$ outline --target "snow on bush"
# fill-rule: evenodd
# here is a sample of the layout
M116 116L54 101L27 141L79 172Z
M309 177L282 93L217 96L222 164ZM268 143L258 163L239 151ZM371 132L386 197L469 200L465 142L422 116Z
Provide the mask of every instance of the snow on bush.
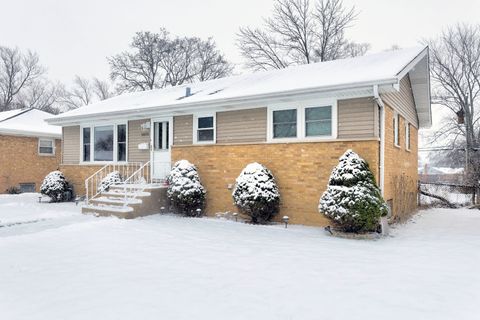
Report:
M176 162L169 175L167 178L169 185L167 192L167 194L176 212L184 214L188 216L197 216L202 215L205 204L206 189L202 185L196 168L193 164L186 160L181 160ZM196 211L200 208L200 212Z
M108 190L111 185L121 183L122 181L120 174L118 171L113 171L105 176L101 181L98 187L98 188L100 192L104 191L108 191Z
M45 177L40 189L41 194L48 196L52 202L60 202L68 200L66 193L69 189L68 183L65 178L62 172L58 171L51 172Z
M247 165L236 180L236 184L232 194L236 206L243 212L251 217L253 223L264 223L270 220L273 216L277 214L279 210L280 198L279 190L271 171L261 164L255 162Z
M375 182L374 177L366 161L364 160L351 150L347 150L343 156L339 158L339 163L333 170L330 177L328 187L321 197L319 206L319 210L328 217L333 220L336 225L346 232L362 232L375 231L379 223L380 217L387 214L387 207Z

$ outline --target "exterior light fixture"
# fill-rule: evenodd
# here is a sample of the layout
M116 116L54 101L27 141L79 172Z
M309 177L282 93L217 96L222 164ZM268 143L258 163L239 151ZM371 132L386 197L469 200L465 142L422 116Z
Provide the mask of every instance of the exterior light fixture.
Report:
M282 219L285 224L285 228L289 227L288 226L289 218L288 216L283 216L283 217Z
M233 218L234 216L236 223L238 220L238 213L234 212L236 213L233 213Z

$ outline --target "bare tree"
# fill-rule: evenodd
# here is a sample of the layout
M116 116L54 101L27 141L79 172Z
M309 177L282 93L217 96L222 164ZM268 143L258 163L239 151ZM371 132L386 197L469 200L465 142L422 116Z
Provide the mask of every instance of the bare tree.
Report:
M11 48L0 46L0 112L18 107L18 101L16 101L20 93L31 85L45 74L45 68L40 65L38 55L30 50L23 54L18 48Z
M465 172L477 186L480 175L480 155L478 151L480 146L480 114L478 108L480 101L480 25L468 25L460 24L453 27L448 28L435 40L427 41L430 47L431 76L434 81L432 102L439 104L451 111L452 116L447 118L440 129L433 136L433 140L449 141L452 146L465 144Z
M110 83L106 81L100 79L96 77L94 77L92 81L92 89L94 94L98 100L104 100L110 98L114 96L114 92L113 91Z
M57 93L59 97L57 100L61 104L63 109L69 110L78 108L82 106L88 105L94 102L107 99L114 95L110 88L111 87L109 83L95 77L91 80L87 78L76 75L74 78L72 86L68 88L63 85L58 89Z
M22 108L33 108L48 112L54 114L60 113L59 106L59 95L61 86L57 84L52 83L45 79L39 79L31 85L26 88L19 94L17 99L18 103L17 107Z
M304 64L362 55L370 48L369 44L359 44L349 41L345 37L345 30L351 26L357 15L354 7L348 9L344 7L342 0L319 0L312 6L309 0L276 0L271 18L264 19L264 29L244 27L239 30L237 45L246 61L246 66L256 70L278 68L284 68L290 65Z
M117 82L117 92L128 91L147 90L169 86L173 86L198 80L208 80L223 77L231 73L232 67L218 50L214 41L210 38L206 41L193 37L171 37L165 29L161 29L159 33L143 32L136 33L130 46L132 50L123 52L108 59L111 69L110 78Z

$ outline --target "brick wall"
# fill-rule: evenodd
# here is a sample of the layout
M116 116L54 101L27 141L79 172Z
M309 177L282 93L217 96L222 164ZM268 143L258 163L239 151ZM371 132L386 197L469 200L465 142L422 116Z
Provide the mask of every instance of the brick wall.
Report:
M283 215L289 215L291 223L310 225L328 225L328 220L319 213L317 208L320 196L326 188L329 176L333 167L338 164L338 159L348 148L352 149L367 160L376 177L378 177L379 140L369 140L367 141L345 142L337 141L331 142L291 143L228 145L190 146L176 146L172 148L172 162L182 159L187 159L198 167L200 176L207 191L207 214L212 215L218 212L232 211L239 212L234 206L231 194L232 190L227 189L229 184L234 185L236 178L247 164L254 161L262 163L272 171L278 183L282 199L281 210L275 219L279 221Z
M5 193L7 188L14 186L18 187L20 183L35 183L35 188L38 193L42 182L44 178L48 173L57 169L59 165L61 157L61 139L55 140L56 148L55 155L51 156L38 155L38 138L34 137L28 137L0 135L0 193Z
M384 192L384 198L391 201L393 218L398 221L403 221L412 215L417 210L417 192L418 170L418 131L414 126L410 125L410 138L411 144L410 151L406 151L406 145L405 134L406 130L405 125L405 118L399 115L399 146L394 145L393 121L394 113L392 108L385 106L385 169Z
M94 173L105 165L75 165L61 164L60 169L64 174L66 178L73 187L75 195L85 195L85 180Z

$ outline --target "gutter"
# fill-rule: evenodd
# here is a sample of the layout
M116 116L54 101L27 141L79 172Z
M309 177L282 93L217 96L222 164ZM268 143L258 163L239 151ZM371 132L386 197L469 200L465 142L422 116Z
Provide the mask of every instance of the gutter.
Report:
M385 106L383 101L379 94L378 85L373 85L374 98L380 109L380 117L379 115L380 121L380 142L379 177L379 181L382 198L384 195L385 165Z
M74 121L82 121L92 119L94 120L100 117L110 116L118 117L138 114L144 112L142 115L157 114L162 111L165 112L178 112L188 110L188 108L211 107L239 104L255 103L262 100L280 99L297 95L302 95L343 90L347 90L365 88L369 88L373 85L393 85L398 82L398 78L391 78L365 82L354 83L347 85L340 85L316 87L309 88L288 90L288 91L258 94L248 96L216 99L218 100L196 101L188 103L171 104L156 106L151 106L129 109L118 111L113 111L91 114L67 116L63 117L59 116L45 119L48 124L59 125Z

